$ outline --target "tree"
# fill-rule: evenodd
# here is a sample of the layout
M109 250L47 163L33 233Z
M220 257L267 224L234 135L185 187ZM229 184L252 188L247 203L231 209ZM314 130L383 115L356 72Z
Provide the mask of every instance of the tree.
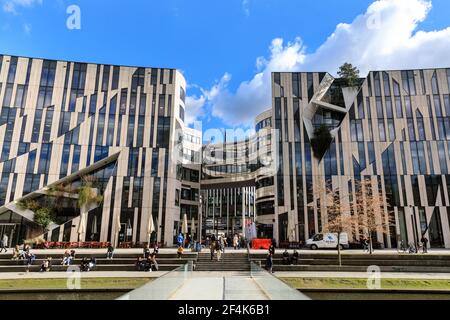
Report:
M325 181L326 187L321 186L316 189L316 196L320 202L320 212L326 212L326 217L322 216L322 233L332 233L337 234L337 246L339 266L342 266L341 249L342 246L340 242L341 234L347 232L351 231L354 226L357 222L356 218L350 214L350 205L348 199L348 195L343 195L339 188L333 188L331 181Z
M395 219L392 208L390 207L389 202L383 195L380 188L374 188L372 181L369 179L364 179L361 181L355 181L355 196L353 201L357 213L358 221L358 225L361 232L362 233L367 235L369 239L369 250L371 255L373 252L373 233L389 235L389 227L395 225Z
M44 231L46 231L48 227L55 219L54 215L51 209L49 208L44 208L46 207L38 209L35 213L34 218L34 222L43 228Z
M82 176L83 185L79 188L78 189L78 204L81 209L84 206L88 206L92 204L96 204L100 203L103 199L102 195L97 195L97 191L94 187L95 181L96 183L96 178L93 176L84 176L83 178Z
M326 125L322 124L314 130L314 136L311 140L311 146L315 157L319 159L323 157L325 153L328 149L330 145L333 140L333 137L332 137L328 127Z
M348 63L344 63L341 67L340 65L339 71L337 72L339 76L340 77L346 80L349 87L353 87L357 86L360 72L358 68L354 67L352 64Z
M34 200L21 200L17 202L18 209L19 208L23 210L28 210L35 211L39 209L40 207L40 203Z

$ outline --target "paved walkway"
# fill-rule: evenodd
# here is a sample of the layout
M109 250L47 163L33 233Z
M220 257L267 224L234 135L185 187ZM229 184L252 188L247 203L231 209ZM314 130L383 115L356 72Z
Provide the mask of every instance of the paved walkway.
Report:
M279 278L367 278L368 274L364 272L275 272L274 275ZM158 278L169 272L164 271L156 272L111 271L105 272L92 271L80 274L82 278ZM0 273L0 280L8 279L41 279L64 278L70 277L74 273L62 272L45 272L47 273L31 272L27 273L25 272L15 273ZM391 278L414 279L431 279L450 280L450 273L412 273L390 272L382 272L380 277L388 279ZM196 278L204 278L209 280L235 277L240 280L250 276L250 273L240 272L194 272Z
M170 300L267 300L268 298L252 278L248 275L240 275L236 273L209 273L197 272L192 274L192 278L188 279L171 297Z

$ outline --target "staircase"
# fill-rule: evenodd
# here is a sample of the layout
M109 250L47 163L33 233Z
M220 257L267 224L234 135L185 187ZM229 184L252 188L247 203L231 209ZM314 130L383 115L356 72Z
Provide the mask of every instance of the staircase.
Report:
M220 262L216 260L218 259L211 260L210 252L205 252L199 253L195 268L195 271L213 271L220 272L225 271L229 271L250 272L250 264L246 253L233 253L225 251L225 254L222 254Z

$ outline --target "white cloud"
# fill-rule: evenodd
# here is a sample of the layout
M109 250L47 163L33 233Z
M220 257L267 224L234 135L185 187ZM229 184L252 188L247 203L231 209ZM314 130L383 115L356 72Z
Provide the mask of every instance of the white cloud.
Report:
M444 67L450 66L450 27L445 29L427 32L418 30L418 25L425 20L432 6L431 1L421 0L379 0L372 3L364 14L359 15L350 23L339 23L335 30L315 52L308 53L300 38L285 45L283 39L273 39L270 49L272 55L267 59L259 56L256 61L257 72L251 80L243 81L235 92L231 92L227 87L229 81L223 81L219 88L216 83L212 89L216 93L211 97L207 96L205 103L211 104L212 113L229 125L251 126L255 116L271 107L271 71L327 71L334 74L339 66L345 62L350 62L360 68L362 76L371 70L382 69L394 69Z
M42 5L43 1L44 0L2 0L3 4L3 9L5 12L17 14L17 7L30 7L36 4L41 5Z
M199 97L195 96L190 96L186 97L186 101L185 122L188 126L189 125L193 124L198 118L204 115L203 105L204 106L206 102L206 98L203 94Z

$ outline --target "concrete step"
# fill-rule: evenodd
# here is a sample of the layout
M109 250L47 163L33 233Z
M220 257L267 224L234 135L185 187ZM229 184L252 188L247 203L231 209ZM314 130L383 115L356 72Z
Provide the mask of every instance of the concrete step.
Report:
M134 264L137 259L118 258L120 259L96 259L97 265L107 265L128 264ZM165 258L157 259L159 264L185 264L191 261L196 261L189 259ZM10 260L0 259L0 266L23 265L25 260ZM52 259L52 265L57 265L62 263L62 259L58 258L59 259ZM45 259L40 258L35 260L33 264L41 264ZM81 263L82 259L77 258L71 263L76 265Z

